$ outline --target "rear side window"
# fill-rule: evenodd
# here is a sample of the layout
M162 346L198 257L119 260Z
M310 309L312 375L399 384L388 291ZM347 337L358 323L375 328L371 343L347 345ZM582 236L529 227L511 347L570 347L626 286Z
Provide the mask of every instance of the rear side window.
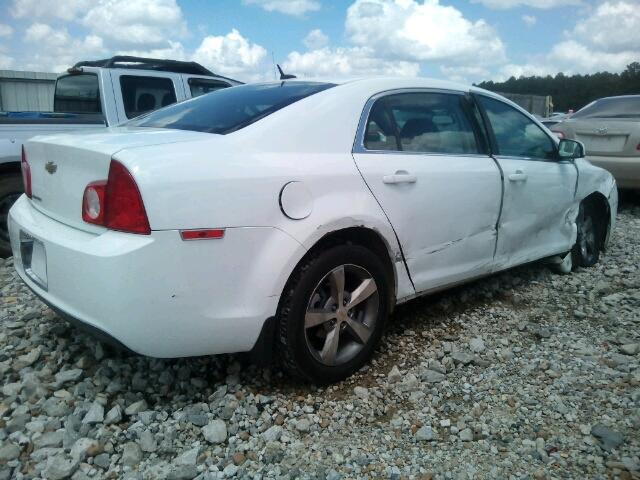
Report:
M211 133L226 134L239 130L293 103L334 86L329 83L294 81L245 85L217 90L207 95L201 96L149 114L139 119L129 122L130 126L181 129Z
M171 104L176 103L176 96L172 79L166 78L154 77L126 76L122 75L120 81L125 112L127 118L133 118L143 114Z
M56 83L54 97L54 112L69 113L102 113L97 74L78 74L59 77Z
M532 120L511 106L501 101L484 96L478 96L479 102L485 110L493 131L497 144L499 155L529 158L546 159L553 159L557 158L555 142Z
M640 96L633 97L617 97L600 99L593 102L572 115L572 118L640 118Z
M190 88L191 96L196 97L221 89L226 88L230 86L228 83L216 80L203 79L199 78L189 78L188 83Z
M472 154L478 153L479 149L472 125L463 108L464 97L460 95L441 93L406 93L387 96L377 101L372 109L366 129L365 148L372 150L396 150L425 153Z

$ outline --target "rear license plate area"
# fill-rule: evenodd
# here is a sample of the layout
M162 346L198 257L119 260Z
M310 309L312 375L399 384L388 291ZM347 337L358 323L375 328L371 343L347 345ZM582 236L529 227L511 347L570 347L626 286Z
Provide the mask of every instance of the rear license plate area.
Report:
M26 274L32 281L45 290L48 290L47 267L46 251L43 243L25 231L20 231L20 250L22 265Z

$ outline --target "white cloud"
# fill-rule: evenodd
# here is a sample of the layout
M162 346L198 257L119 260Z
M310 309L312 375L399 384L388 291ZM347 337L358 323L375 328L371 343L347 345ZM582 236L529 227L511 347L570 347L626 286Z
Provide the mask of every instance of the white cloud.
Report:
M14 60L13 57L6 55L1 52L0 53L0 69L9 69L13 68L14 64Z
M579 5L583 4L583 0L472 0L472 3L480 3L489 8L496 9L508 9L518 7L529 7L543 9L549 9L561 7Z
M388 59L410 61L445 61L450 64L483 63L501 63L505 57L505 48L497 32L483 20L473 22L465 18L460 11L453 7L439 4L439 0L426 0L422 3L412 0L357 0L347 9L346 32L351 41L358 46L366 46L375 50L376 54Z
M629 51L614 53L592 50L587 46L573 40L567 40L554 45L548 54L537 56L529 62L522 64L507 64L500 69L499 80L503 80L512 76L516 77L523 76L539 76L554 75L561 71L566 75L594 73L603 71L620 72L630 63L638 60L638 52Z
M13 28L11 26L4 24L0 23L0 37L8 37L12 36L13 32Z
M329 38L319 29L314 29L309 32L303 41L304 45L311 50L318 49L325 47L329 42Z
M17 18L25 18L29 19L44 18L49 20L54 19L59 19L67 21L76 19L81 13L86 11L94 2L91 0L14 0L10 10L13 16Z
M366 47L340 47L335 49L324 48L302 53L295 51L289 54L283 68L286 72L290 72L302 77L346 77L376 75L411 76L417 76L420 72L419 63L399 60L389 60L378 57L372 50Z
M491 73L487 68L480 66L441 66L440 71L445 78L452 81L469 84L472 81L479 79L485 79L490 77Z
M640 11L633 3L624 1L608 1L600 5L584 19L578 19L575 26L572 30L565 32L566 39L555 44L548 53L531 57L528 61L522 64L506 64L499 70L502 79L512 76L551 75L561 72L566 74L593 73L600 71L621 72L629 63L640 60Z
M24 38L27 44L34 44L35 52L26 59L24 67L28 70L57 71L62 71L77 61L83 59L94 58L104 53L105 49L102 38L94 35L88 35L83 38L75 38L70 36L66 28L54 28L47 24L39 23L34 23L26 29Z
M640 7L637 3L628 1L608 1L599 5L593 14L578 23L572 33L585 42L605 52L616 53L635 50L636 56L640 57Z
M315 0L242 0L245 5L256 5L269 12L277 12L294 16L302 16L309 12L320 10L321 6L319 2Z
M537 22L537 17L536 17L532 15L528 15L524 14L521 18L523 22L524 22L526 26L530 27L534 26Z
M181 10L174 0L103 0L88 10L81 23L87 27L95 34L109 40L114 45L125 47L159 48L168 46L167 38L182 37L186 32L186 27Z
M203 39L193 56L196 61L206 66L214 72L231 76L240 76L242 80L262 78L270 67L266 63L267 52L265 48L246 39L235 28L233 30L224 36L208 36Z

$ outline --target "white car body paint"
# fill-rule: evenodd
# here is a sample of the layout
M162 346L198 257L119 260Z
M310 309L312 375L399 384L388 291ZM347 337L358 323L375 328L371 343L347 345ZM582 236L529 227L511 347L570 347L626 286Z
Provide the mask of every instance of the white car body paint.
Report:
M275 315L285 284L306 252L326 235L345 228L360 227L374 231L384 241L394 268L396 302L532 260L568 251L575 241L575 218L580 200L596 191L608 198L613 220L617 206L615 183L609 174L581 159L566 166L578 174L565 173L565 167L549 163L552 172L535 173L531 188L520 194L502 182L499 162L486 155L402 155L358 152L358 127L369 98L398 89L438 89L467 94L470 87L437 80L375 78L348 82L307 97L231 134L221 135L178 130L119 127L100 133L41 136L27 143L26 150L32 173L34 199L21 198L10 211L9 225L16 269L27 285L50 304L76 318L111 335L131 349L150 356L173 357L251 350L266 319ZM106 178L111 158L121 162L133 175L141 194L152 231L149 236L116 232L81 221L82 194L87 183ZM48 291L38 287L23 269L20 248L21 230L42 242L46 250ZM180 229L225 228L224 239L182 242ZM415 184L387 184L383 177L405 170L416 176ZM558 193L558 185L543 183L557 177L571 188ZM47 174L43 165L52 161L60 165L55 175ZM536 235L541 244L532 245L526 235ZM287 193L288 185L294 187L281 206L281 193Z

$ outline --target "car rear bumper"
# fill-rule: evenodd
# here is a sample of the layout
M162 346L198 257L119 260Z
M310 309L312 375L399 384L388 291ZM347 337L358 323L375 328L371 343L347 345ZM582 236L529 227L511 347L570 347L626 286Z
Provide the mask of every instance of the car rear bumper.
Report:
M155 357L175 357L249 351L254 347L266 319L275 315L282 281L276 267L268 276L264 258L280 266L287 266L286 257L302 256L302 247L288 235L275 228L228 228L223 239L183 242L176 230L153 231L151 235L137 235L111 231L100 234L87 233L54 220L35 209L23 195L11 209L9 219L10 236L16 270L28 286L47 303L64 314L110 337L135 352ZM38 282L24 265L20 248L21 234L40 241L46 254L46 282Z
M591 163L607 170L613 175L616 180L618 188L640 189L640 156L636 157L597 156L588 155L587 159Z

